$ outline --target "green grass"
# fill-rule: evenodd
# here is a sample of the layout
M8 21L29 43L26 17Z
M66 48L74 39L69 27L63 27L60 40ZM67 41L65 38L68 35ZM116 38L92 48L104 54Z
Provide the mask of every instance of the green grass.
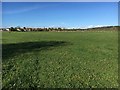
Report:
M9 33L7 32L3 32L3 39L2 37L3 43L3 58L2 62L3 66L2 65L3 71L3 87L6 88L26 88L30 87L53 88L92 88L90 87L99 88L117 88L118 86L118 60L117 62L118 56L118 36L117 32L112 32L106 31L108 32L15 32Z

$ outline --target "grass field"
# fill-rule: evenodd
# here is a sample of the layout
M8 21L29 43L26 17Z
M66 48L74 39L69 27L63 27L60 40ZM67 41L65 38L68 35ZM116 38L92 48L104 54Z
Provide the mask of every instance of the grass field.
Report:
M93 88L91 87L98 88L112 88L110 87L117 88L118 86L118 60L117 62L118 56L118 36L117 32L111 32L107 31L105 32L14 32L10 33L6 32L3 32L3 39L2 37L3 43L3 58L2 62L3 74L3 87L6 88L26 88L30 87L53 88Z

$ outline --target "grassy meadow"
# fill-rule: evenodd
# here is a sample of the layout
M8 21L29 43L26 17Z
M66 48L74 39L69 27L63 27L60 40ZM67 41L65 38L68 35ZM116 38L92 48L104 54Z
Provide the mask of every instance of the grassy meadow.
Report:
M7 32L3 32L2 35L3 54L2 67L2 78L3 88L28 88L32 87L51 88L117 88L118 86L118 60L117 62L118 56L118 34L116 31L110 32L112 31L107 31L103 32L10 32L12 33Z

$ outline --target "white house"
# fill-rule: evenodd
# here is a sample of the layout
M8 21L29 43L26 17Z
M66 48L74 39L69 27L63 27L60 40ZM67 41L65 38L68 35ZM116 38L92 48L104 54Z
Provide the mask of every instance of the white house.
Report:
M6 28L6 31L10 31L10 29L8 28Z

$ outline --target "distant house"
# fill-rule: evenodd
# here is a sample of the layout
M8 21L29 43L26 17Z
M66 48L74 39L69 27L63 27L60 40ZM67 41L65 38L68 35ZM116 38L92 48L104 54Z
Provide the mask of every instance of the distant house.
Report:
M18 27L17 30L17 31L21 31Z
M2 28L0 31L10 31L10 29L8 28Z
M10 31L10 29L8 28L6 28L6 31Z

